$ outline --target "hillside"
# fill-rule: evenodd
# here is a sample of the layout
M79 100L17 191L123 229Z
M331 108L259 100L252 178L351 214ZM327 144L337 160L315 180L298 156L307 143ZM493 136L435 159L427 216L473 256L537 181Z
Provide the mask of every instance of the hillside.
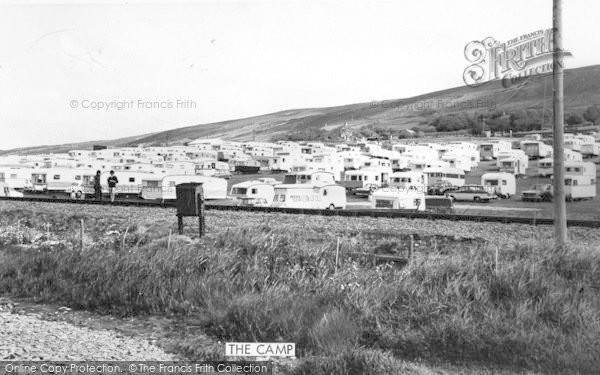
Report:
M522 109L550 109L552 104L552 76L537 76L517 85L505 88L499 81L491 82L476 88L462 86L405 99L396 99L323 108L312 108L289 110L247 118L191 126L150 134L107 141L101 141L55 146L49 146L3 151L28 153L39 152L57 152L75 148L89 148L93 144L104 144L109 146L178 144L202 137L219 137L231 140L270 140L303 129L325 129L330 130L347 124L351 128L358 128L368 125L381 126L402 129L425 125L438 115L461 112L484 112L491 110L512 111ZM582 113L589 105L600 104L600 65L565 70L565 113L572 112Z

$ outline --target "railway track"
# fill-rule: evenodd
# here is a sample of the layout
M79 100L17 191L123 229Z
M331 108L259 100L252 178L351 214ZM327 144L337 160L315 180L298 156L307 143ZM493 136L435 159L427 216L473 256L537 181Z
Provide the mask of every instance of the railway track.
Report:
M363 209L328 210L261 207L246 207L212 204L205 204L205 209L210 210L233 211L263 212L329 216L357 217L399 218L437 220L466 221L477 222L514 223L530 225L553 225L553 219L545 218L532 218L512 216L490 216L446 213L422 212L391 210ZM95 205L128 206L165 208L175 208L175 202L165 202L134 200L120 200L113 202L105 200L101 201L87 200L76 200L60 198L40 197L25 197L21 198L7 197L0 197L0 201L42 202L70 204ZM567 225L573 227L600 228L600 220L568 220Z

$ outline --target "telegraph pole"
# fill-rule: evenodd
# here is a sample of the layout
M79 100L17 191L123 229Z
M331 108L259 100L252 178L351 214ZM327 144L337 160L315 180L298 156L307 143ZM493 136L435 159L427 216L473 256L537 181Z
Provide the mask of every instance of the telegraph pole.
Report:
M564 123L563 92L563 77L562 22L562 0L553 0L553 111L553 137L554 179L553 183L554 191L554 210L555 242L556 248L561 249L565 247L567 240L567 230L566 209L564 185Z

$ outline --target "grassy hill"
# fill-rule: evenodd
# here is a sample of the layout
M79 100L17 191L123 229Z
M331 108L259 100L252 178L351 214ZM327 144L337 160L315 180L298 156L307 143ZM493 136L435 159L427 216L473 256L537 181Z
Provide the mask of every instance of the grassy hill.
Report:
M90 142L56 146L43 146L18 150L23 153L44 152L57 152L75 148L89 148L93 144L104 144L109 146L178 144L203 137L219 137L231 140L270 140L298 130L312 128L329 130L346 124L353 129L369 125L404 129L427 124L438 115L461 112L485 112L489 110L513 111L521 109L552 109L552 76L536 76L514 86L504 87L500 81L491 82L476 88L462 86L405 99L397 99L324 108L310 108L289 110L247 118L191 126L150 134L107 141ZM600 65L565 70L565 113L572 112L582 113L589 105L600 104ZM10 150L4 153L18 151Z

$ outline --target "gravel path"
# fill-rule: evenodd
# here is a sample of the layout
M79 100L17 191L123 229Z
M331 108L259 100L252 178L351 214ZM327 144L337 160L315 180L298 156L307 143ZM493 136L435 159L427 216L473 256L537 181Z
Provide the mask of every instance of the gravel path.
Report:
M12 303L4 299L0 299L0 360L145 360L153 360L166 361L175 360L174 356L153 345L142 339L120 335L112 331L104 329L92 329L78 326L62 321L49 321L41 318L41 314L31 313L14 313Z

